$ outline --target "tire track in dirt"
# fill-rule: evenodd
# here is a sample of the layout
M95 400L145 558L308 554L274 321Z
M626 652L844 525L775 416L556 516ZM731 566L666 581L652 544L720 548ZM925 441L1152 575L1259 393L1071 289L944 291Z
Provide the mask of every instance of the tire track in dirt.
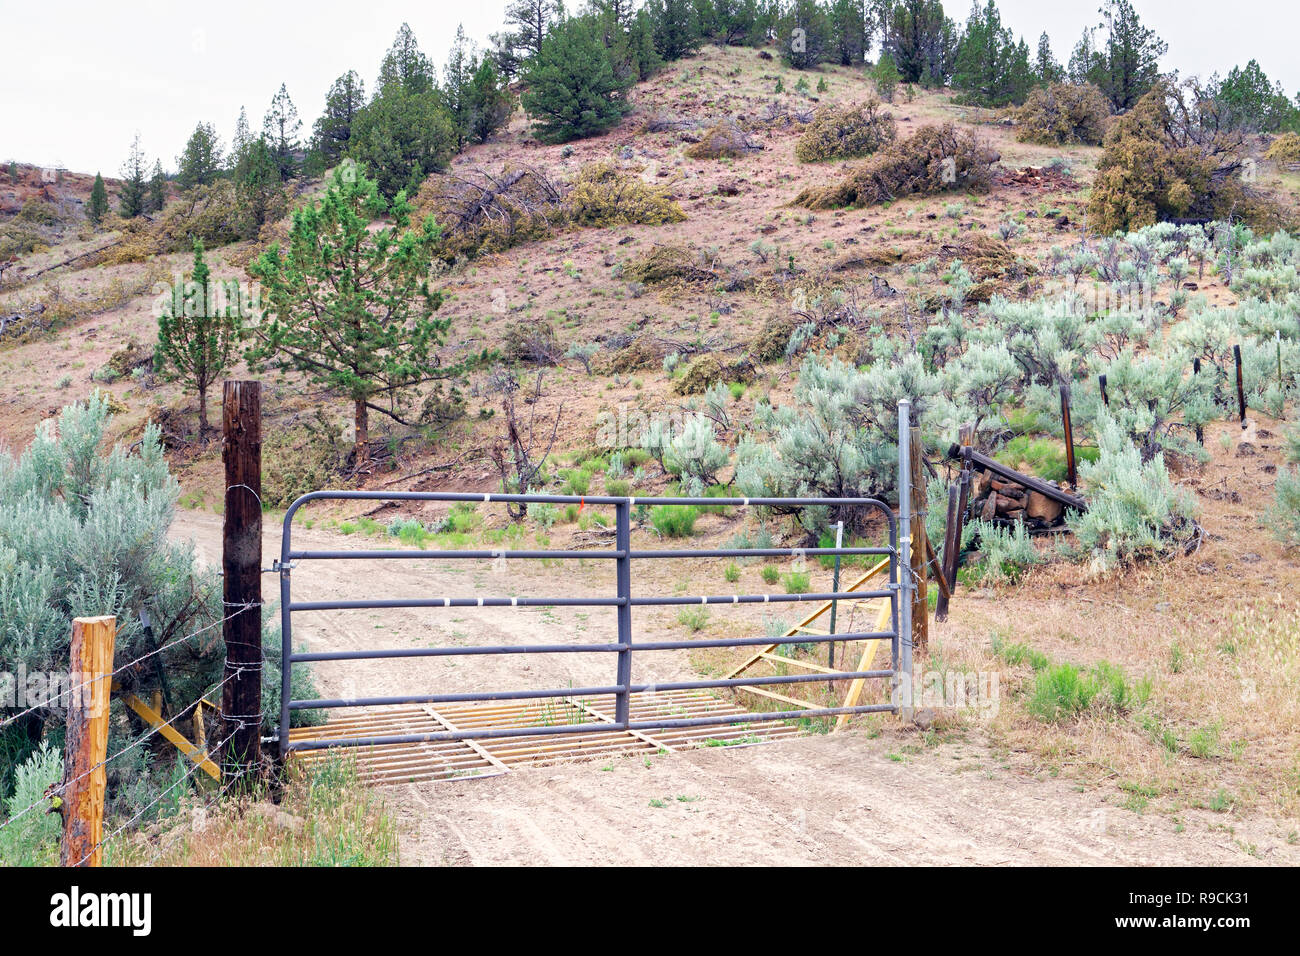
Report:
M386 791L399 824L402 861L407 864L534 865L852 865L969 864L1207 865L1300 862L1300 853L1268 819L1233 819L1231 832L1213 815L1184 812L1182 833L1166 815L1142 816L1106 803L1101 792L1078 793L1064 780L1039 780L1001 766L978 741L934 748L900 761L890 751L918 738L909 730L888 730L876 740L861 733L799 738L746 748L710 748L647 758L641 755L541 768L525 768L485 780L411 783ZM316 650L464 643L531 643L602 640L600 609L411 609L329 612L295 616L295 643ZM382 661L319 666L313 672L322 695L343 697L611 682L609 655L566 654ZM355 562L317 561L300 566L294 576L296 599L507 593L491 576L433 561L369 563L362 577ZM172 527L173 540L192 540L200 557L215 564L220 552L220 517L181 511ZM609 593L598 568L565 567L562 590L569 595ZM295 541L311 547L374 547L322 531L295 530ZM652 669L658 681L691 673L685 654L657 656ZM515 593L557 593L554 571L531 578L510 576ZM268 523L264 545L267 565L279 551L279 526ZM1259 859L1247 855L1235 841L1259 846ZM266 598L279 596L269 580Z

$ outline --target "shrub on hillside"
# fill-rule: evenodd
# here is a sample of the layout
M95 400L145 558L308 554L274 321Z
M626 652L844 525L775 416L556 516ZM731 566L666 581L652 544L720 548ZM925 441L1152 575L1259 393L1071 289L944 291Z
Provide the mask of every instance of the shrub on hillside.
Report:
M1283 164L1300 163L1300 133L1289 132L1280 136L1272 142L1265 154L1266 159Z
M567 227L597 227L627 224L661 224L685 220L685 214L664 189L649 185L607 160L583 166L571 183L557 183L538 167L506 164L497 172L481 169L430 176L421 187L415 202L420 216L432 214L442 229L441 256L447 260L501 251L524 242L544 238Z
M1111 116L1109 104L1099 90L1091 84L1077 84L1058 83L1034 90L1024 104L1016 111L1017 139L1022 142L1050 145L1101 145Z
M1138 560L1158 557L1184 549L1194 541L1199 529L1194 520L1194 503L1189 493L1174 485L1167 472L1162 454L1144 462L1138 449L1115 422L1103 416L1098 423L1099 460L1082 463L1079 470L1088 503L1088 511L1067 513L1067 524L1085 553L1094 572L1103 573Z
M559 219L562 191L542 170L531 166L506 164L498 173L479 168L465 173L432 175L422 184L415 201L419 219L432 214L442 230L441 247L445 258L499 252L523 242L549 235Z
M646 184L638 177L622 171L613 162L605 161L585 165L572 182L563 200L563 212L567 221L577 226L600 227L614 225L655 225L681 221L687 217L666 190Z
M896 123L892 114L884 111L879 100L872 98L863 103L839 105L831 104L819 108L796 144L795 153L799 161L808 162L870 155L896 139Z
M941 126L924 126L906 140L895 142L855 169L839 185L806 188L793 200L794 204L813 209L867 206L909 195L933 195L952 190L986 191L992 182L992 165L1000 160L1000 155L969 130L947 122Z
M1188 91L1164 80L1143 96L1136 106L1111 124L1088 207L1090 222L1101 233L1129 231L1161 221L1175 218L1224 219L1232 216L1261 226L1279 223L1279 209L1242 181L1244 135L1238 130L1225 130L1204 115L1206 106L1195 90Z
M1267 516L1276 537L1287 546L1300 546L1300 426L1288 432L1286 456L1294 468L1279 468L1275 485L1275 499L1273 507Z
M761 146L753 143L743 129L736 122L726 121L716 125L706 132L699 141L687 147L684 154L693 159L710 159L739 158L751 152L762 150Z

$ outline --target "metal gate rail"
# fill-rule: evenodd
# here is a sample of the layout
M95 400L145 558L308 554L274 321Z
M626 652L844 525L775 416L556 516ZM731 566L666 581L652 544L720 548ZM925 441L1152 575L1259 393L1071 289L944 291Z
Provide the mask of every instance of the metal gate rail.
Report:
M644 720L630 718L630 696L642 692L698 690L865 679L890 679L894 688L911 673L911 642L898 639L910 629L906 602L899 599L909 584L901 575L898 523L888 504L872 498L688 497L639 497L427 492L316 491L297 498L285 513L279 562L282 636L282 695L278 738L280 753L344 747L618 731L633 732L762 721L899 711L898 702L866 705ZM884 640L891 644L890 669L633 684L632 658L638 652L708 648L762 646L772 643L771 636L689 640L634 641L632 611L636 607L696 605L778 604L873 599L890 600L890 629L803 636L800 643ZM322 500L409 501L610 505L615 509L615 548L611 550L383 550L293 550L292 518L305 503ZM526 644L308 652L293 652L293 613L305 611L469 607L614 607L617 615L616 642L589 644ZM322 560L567 560L576 558L613 561L616 570L614 597L455 597L294 602L291 589L291 571L299 562ZM554 653L608 653L616 656L614 683L601 686L348 698L291 699L293 665L311 662L512 654L550 654ZM884 513L889 531L888 547L784 548L634 549L631 545L632 511L635 506L685 506L873 508ZM876 555L889 557L889 584L884 590L781 594L769 593L685 596L633 595L630 570L634 561L680 558ZM555 726L529 726L450 730L438 732L289 740L290 714L296 710L556 698L580 699L611 695L616 705L613 720Z

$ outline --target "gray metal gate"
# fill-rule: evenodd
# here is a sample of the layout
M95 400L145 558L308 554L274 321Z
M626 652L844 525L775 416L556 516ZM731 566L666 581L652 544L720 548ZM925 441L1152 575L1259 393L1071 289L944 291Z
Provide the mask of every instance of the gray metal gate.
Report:
M909 706L911 665L910 583L898 533L899 524L907 528L909 500L906 466L900 468L901 504L898 520L885 502L869 498L759 498L637 497L425 492L314 491L297 499L285 513L279 562L282 634L282 697L278 741L281 755L300 750L607 731L635 731L877 712L896 712ZM891 642L889 670L841 670L802 674L633 684L633 656L639 652L770 645L771 636L743 636L697 640L637 640L632 610L646 606L772 604L883 598L890 600L889 630L804 636L806 643L881 640ZM292 541L293 516L305 503L322 500L578 504L614 506L616 543L612 550L363 550L295 550ZM293 651L293 615L307 611L421 608L540 607L615 607L616 639L607 643L458 646L318 652ZM501 560L604 560L614 563L615 585L612 595L600 597L443 597L299 602L292 597L292 570L304 562L339 560L447 560L492 561ZM291 696L293 666L313 662L459 656L566 653L607 653L614 657L613 681L604 686L501 690L472 693L294 700ZM889 544L884 547L794 548L633 549L631 541L635 506L687 506L873 508L885 515ZM813 556L876 555L889 557L888 587L880 590L789 594L756 593L685 596L638 595L632 592L632 562L677 558ZM380 736L335 737L322 740L291 741L288 730L293 710L553 698L614 695L614 721L556 726L520 726ZM891 703L641 721L630 719L631 694L678 690L705 690L857 679L889 679L893 693ZM900 461L907 462L907 428L900 427ZM908 421L904 406L899 421Z

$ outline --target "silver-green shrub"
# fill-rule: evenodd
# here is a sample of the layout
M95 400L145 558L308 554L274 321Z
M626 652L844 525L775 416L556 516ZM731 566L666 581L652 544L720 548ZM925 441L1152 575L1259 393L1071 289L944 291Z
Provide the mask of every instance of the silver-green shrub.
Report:
M1197 533L1193 499L1187 491L1172 484L1161 453L1146 461L1123 427L1104 414L1098 420L1098 461L1081 463L1080 475L1088 505L1087 512L1067 512L1067 524L1094 572L1103 573L1129 563L1166 554L1188 545Z

